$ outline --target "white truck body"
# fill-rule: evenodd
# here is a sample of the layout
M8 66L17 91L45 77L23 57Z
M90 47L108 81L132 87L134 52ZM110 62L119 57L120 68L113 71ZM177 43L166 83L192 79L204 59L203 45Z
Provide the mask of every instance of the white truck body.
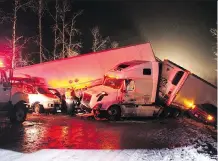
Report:
M113 106L120 107L120 112L121 117L125 117L132 116L130 117L139 116L143 117L148 116L153 116L159 112L160 108L155 106L157 86L158 85L159 63L155 61L128 61L130 62L125 62L117 65L117 66L106 73L103 85L94 87L84 92L83 97L81 103L83 108L89 108L91 112L93 110L98 110L100 114L104 115ZM106 94L105 96L102 95ZM104 97L101 99L102 96Z

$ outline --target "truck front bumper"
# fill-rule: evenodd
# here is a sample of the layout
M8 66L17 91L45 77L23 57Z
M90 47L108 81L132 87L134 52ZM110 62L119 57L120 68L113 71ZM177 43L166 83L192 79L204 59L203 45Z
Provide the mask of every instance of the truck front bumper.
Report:
M82 104L81 103L79 107L83 110L88 112L89 113L93 112L92 111L92 109L91 108L86 106Z
M108 112L105 110L93 109L93 111L94 115L98 117L99 118L107 118L108 116Z
M80 104L80 108L83 110L89 112L87 113L92 113L96 116L100 118L107 118L108 115L107 110L102 110L98 108L93 108L93 109L82 104Z

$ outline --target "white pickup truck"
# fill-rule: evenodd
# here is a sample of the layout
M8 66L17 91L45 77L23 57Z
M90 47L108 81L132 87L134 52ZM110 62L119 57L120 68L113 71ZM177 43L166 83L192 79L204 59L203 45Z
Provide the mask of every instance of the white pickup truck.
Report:
M13 77L11 80L13 88L14 87L16 87L28 94L30 109L29 107L29 111L33 111L36 113L50 112L54 113L59 112L61 112L61 99L50 91L44 84L39 84L37 80L34 80L37 78L28 77L22 76L24 77Z

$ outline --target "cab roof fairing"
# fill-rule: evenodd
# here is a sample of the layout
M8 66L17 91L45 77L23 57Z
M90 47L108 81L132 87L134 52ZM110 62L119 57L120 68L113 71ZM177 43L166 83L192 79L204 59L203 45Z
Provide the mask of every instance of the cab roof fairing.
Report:
M121 70L113 70L113 69L109 71L104 75L106 76L113 77L118 79L121 78L119 79L134 78L144 78L148 77L147 75L143 75L141 69L146 68L151 68L151 72L153 68L152 62L146 61L142 61L142 62L137 64L131 65ZM150 75L153 77L153 74ZM123 64L122 62L121 64ZM139 74L140 73L142 74Z
M119 68L121 70L132 67L138 65L148 62L152 62L151 61L137 60L133 60L131 61L124 62L117 64L114 68L113 67L110 71L112 70L117 71L119 71ZM128 66L124 68L121 67L121 66ZM120 65L120 68L117 67L119 67Z

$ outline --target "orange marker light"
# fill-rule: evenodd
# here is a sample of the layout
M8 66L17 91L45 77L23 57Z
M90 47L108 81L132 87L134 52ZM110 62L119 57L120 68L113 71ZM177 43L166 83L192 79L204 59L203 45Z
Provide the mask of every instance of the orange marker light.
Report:
M213 116L209 115L207 116L207 120L212 121L214 119Z
M192 107L190 108L195 109L196 107L196 105L192 105Z

